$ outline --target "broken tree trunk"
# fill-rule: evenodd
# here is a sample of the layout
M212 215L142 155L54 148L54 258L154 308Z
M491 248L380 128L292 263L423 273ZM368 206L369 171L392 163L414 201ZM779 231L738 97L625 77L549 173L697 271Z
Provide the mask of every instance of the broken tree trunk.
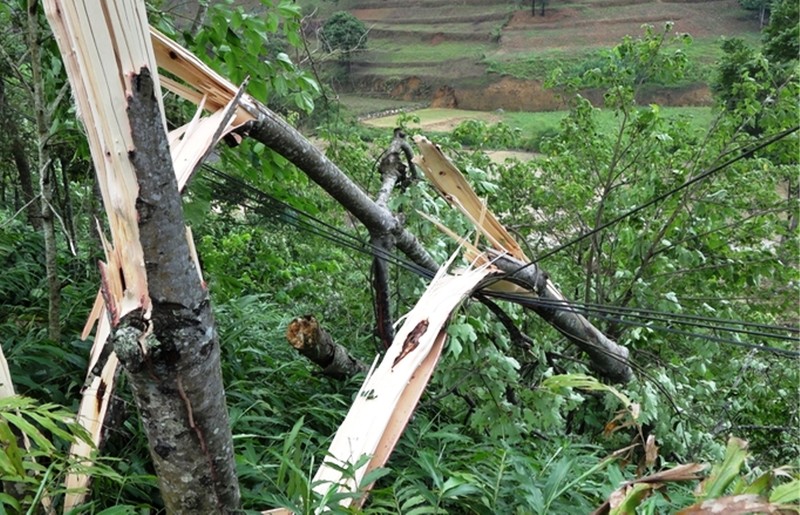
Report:
M422 154L418 162L427 177L447 201L462 212L486 238L496 251L508 255L509 259L498 261L496 265L501 268L506 263L505 270L512 276L527 272L527 286L549 305L525 303L522 296L520 303L529 307L539 314L569 340L589 355L592 368L612 381L625 383L634 377L628 361L628 349L607 338L571 306L566 298L549 279L546 273L531 263L518 244L483 203L460 172L441 151L438 147L422 136L416 136L415 140ZM513 301L516 297L507 297Z
M368 368L364 363L350 355L346 348L336 343L327 331L321 327L313 315L307 315L295 319L290 323L287 329L286 337L289 342L297 351L322 369L321 374L337 379L343 379L361 372L366 372Z
M89 369L102 368L99 378L90 374L77 419L89 429L96 443L112 387L118 354L127 371L144 426L167 510L171 513L230 513L239 510L239 493L219 361L220 352L208 297L201 277L191 237L183 222L179 186L228 127L232 109L219 110L218 118L195 119L175 137L171 155L144 2L131 0L79 1L46 0L46 12L58 42L86 130L111 231L112 243L104 242L107 263L101 263L102 286L86 328L99 321ZM69 488L83 488L89 478L72 476L66 481ZM65 511L69 511L83 500L80 492L65 499ZM88 456L89 448L72 447L77 456ZM116 352L103 352L108 337Z

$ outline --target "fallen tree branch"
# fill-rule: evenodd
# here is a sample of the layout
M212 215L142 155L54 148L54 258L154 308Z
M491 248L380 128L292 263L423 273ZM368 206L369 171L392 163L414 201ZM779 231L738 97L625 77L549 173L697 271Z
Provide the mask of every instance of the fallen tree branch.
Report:
M358 359L351 356L346 348L336 343L327 331L323 329L313 315L306 315L295 319L288 325L286 337L290 344L301 354L319 366L322 374L337 379L343 379L368 370L368 366Z
M586 352L590 359L590 365L595 371L613 381L625 383L634 376L628 362L628 349L617 344L605 336L584 317L571 307L568 300L556 287L545 272L530 261L514 238L480 199L461 173L438 148L424 137L418 135L415 140L422 154L418 162L427 177L434 185L447 202L464 214L495 250L492 254L495 266L510 274L505 279L513 283L523 285L524 289L533 292L541 299L555 303L555 307L543 306L534 302L525 302L525 295L508 295L508 299L530 308L552 325L570 341ZM484 290L487 295L491 290Z
M430 271L438 270L438 265L414 236L404 228L397 218L378 205L317 148L298 131L270 109L250 96L243 95L236 119L238 132L251 137L277 152L295 165L363 223L372 234L391 234L398 249L418 265ZM530 262L516 241L477 197L469 184L438 148L423 137L416 137L415 141L425 155L419 162L429 179L450 202L460 194L458 206L483 233L495 248L525 262ZM164 80L164 85L176 93L196 103L206 96L216 98L207 102L206 109L220 109L237 91L230 82L216 74L189 52L152 30L157 58L160 66L190 83L188 87ZM621 348L615 357L595 355L600 359L592 364L598 372L616 381L627 381L632 375L627 363L627 349ZM559 330L578 345L577 325L570 323ZM442 189L443 179L456 181L456 189L448 192ZM547 287L555 299L566 301L549 280ZM556 314L548 314L550 324L562 318ZM621 374L616 358L621 358L626 372ZM592 325L583 318L568 320L576 323ZM436 171L429 170L435 164Z
M549 323L589 356L591 368L612 381L623 383L628 382L633 376L628 360L629 350L608 338L571 306L566 298L549 280L546 273L534 265L523 268L526 264L507 256L501 256L494 261L495 266L509 274L510 279L534 285L538 298L532 298L530 303L518 297L514 301L535 312ZM536 299L548 302L548 306L537 304Z

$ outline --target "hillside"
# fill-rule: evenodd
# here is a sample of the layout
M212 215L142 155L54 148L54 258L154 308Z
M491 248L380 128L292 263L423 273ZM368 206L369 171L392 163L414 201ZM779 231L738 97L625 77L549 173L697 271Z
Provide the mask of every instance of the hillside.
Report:
M547 4L544 17L540 15L538 1L536 16L531 16L530 3L496 2L485 0L413 0L401 3L378 0L341 0L337 1L301 0L306 13L316 10L315 19L321 23L334 10L347 10L363 21L370 30L367 50L354 55L350 76L341 84L357 93L398 100L432 102L434 106L482 110L498 109L535 111L556 109L561 106L553 94L542 89L541 82L555 66L578 69L590 62L600 50L615 45L626 35L638 36L644 23L659 27L673 21L675 33L688 33L694 38L688 51L695 64L687 81L677 86L649 88L643 101L655 101L668 105L701 105L709 101L707 86L708 70L719 55L719 39L724 36L736 36L755 41L758 37L758 21L752 13L742 9L736 0L563 0Z

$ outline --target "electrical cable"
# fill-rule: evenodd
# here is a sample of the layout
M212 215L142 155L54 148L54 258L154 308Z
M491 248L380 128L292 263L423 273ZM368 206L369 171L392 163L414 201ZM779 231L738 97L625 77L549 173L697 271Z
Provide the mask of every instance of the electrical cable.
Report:
M679 186L655 197L650 200L571 240L566 243L546 252L535 260L524 266L529 266L542 261L561 251L574 245L599 232L604 230L629 217L708 177L713 174L738 161L747 158L757 151L770 145L784 138L800 129L799 124L774 135L736 156L699 174L683 183Z
M575 301L568 301L570 307L575 308L580 311L593 312L612 314L656 321L661 321L697 327L779 339L800 343L800 338L756 331L746 330L739 330L723 325L724 324L768 330L800 334L800 328L794 327L766 324L728 319L724 319L645 309L641 308L633 308ZM536 298L537 302L544 306L549 303L553 307L563 306L565 301ZM510 294L504 294L504 300L517 300L524 301L533 297ZM709 322L706 325L700 322ZM710 325L714 323L719 325Z
M794 351L768 346L744 342L722 337L686 331L669 327L658 326L643 322L639 322L616 317L608 316L615 314L612 310L595 310L594 318L630 326L650 328L655 331L676 334L689 337L708 340L767 352L793 358L800 358L800 351ZM515 300L515 302L528 306L537 306L550 309L575 311L573 304L566 306L561 302L535 298L530 298L525 300ZM796 342L800 341L800 339L765 333L755 333L748 331L734 330L710 326L700 326L713 330L720 330L737 334L754 334L766 338ZM669 320L659 319L652 319L653 321L670 322ZM695 325L690 323L678 323L678 325Z
M628 308L586 303L554 301L518 295L499 294L483 291L493 297L518 303L568 311L583 310L587 312L597 313L598 318L625 325L645 327L655 330L770 352L790 357L799 357L800 353L766 346L746 343L731 339L691 332L613 317L607 315L626 316L651 321L698 327L718 331L798 342L798 338L789 337L756 331L742 330L722 325L727 324L777 331L799 333L799 329L749 322L679 314L646 309ZM219 180L208 179L204 174L207 181L240 197L246 192L245 197L251 202L244 206L258 213L346 248L369 255L380 257L419 276L429 279L433 277L433 272L411 261L379 248L348 232L344 231L286 203L238 179L205 164L204 169ZM232 183L240 189L230 188Z

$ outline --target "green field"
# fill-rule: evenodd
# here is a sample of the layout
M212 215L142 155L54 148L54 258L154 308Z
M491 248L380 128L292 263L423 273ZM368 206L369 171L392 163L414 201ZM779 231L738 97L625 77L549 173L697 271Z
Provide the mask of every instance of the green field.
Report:
M562 119L567 115L567 111L556 111L552 112L528 113L504 113L503 121L513 127L521 129L523 134L539 134L545 132L557 130ZM663 107L662 112L666 118L689 120L693 128L702 129L709 127L713 119L712 107ZM600 133L605 133L617 125L618 121L612 111L601 110L598 120Z
M453 109L422 109L411 113L419 118L420 122L409 126L429 130L445 132L465 120L481 120L488 123L496 123L501 121L512 127L520 129L523 135L536 134L557 130L561 121L569 112L565 111L539 112L534 113L516 112L501 113L473 111ZM697 128L704 128L709 126L713 118L712 108L708 107L664 107L663 112L667 118L678 118L691 120L693 126ZM383 128L391 128L397 125L399 115L370 119L364 122L368 126ZM617 123L613 112L601 109L599 119L600 131L609 129Z

